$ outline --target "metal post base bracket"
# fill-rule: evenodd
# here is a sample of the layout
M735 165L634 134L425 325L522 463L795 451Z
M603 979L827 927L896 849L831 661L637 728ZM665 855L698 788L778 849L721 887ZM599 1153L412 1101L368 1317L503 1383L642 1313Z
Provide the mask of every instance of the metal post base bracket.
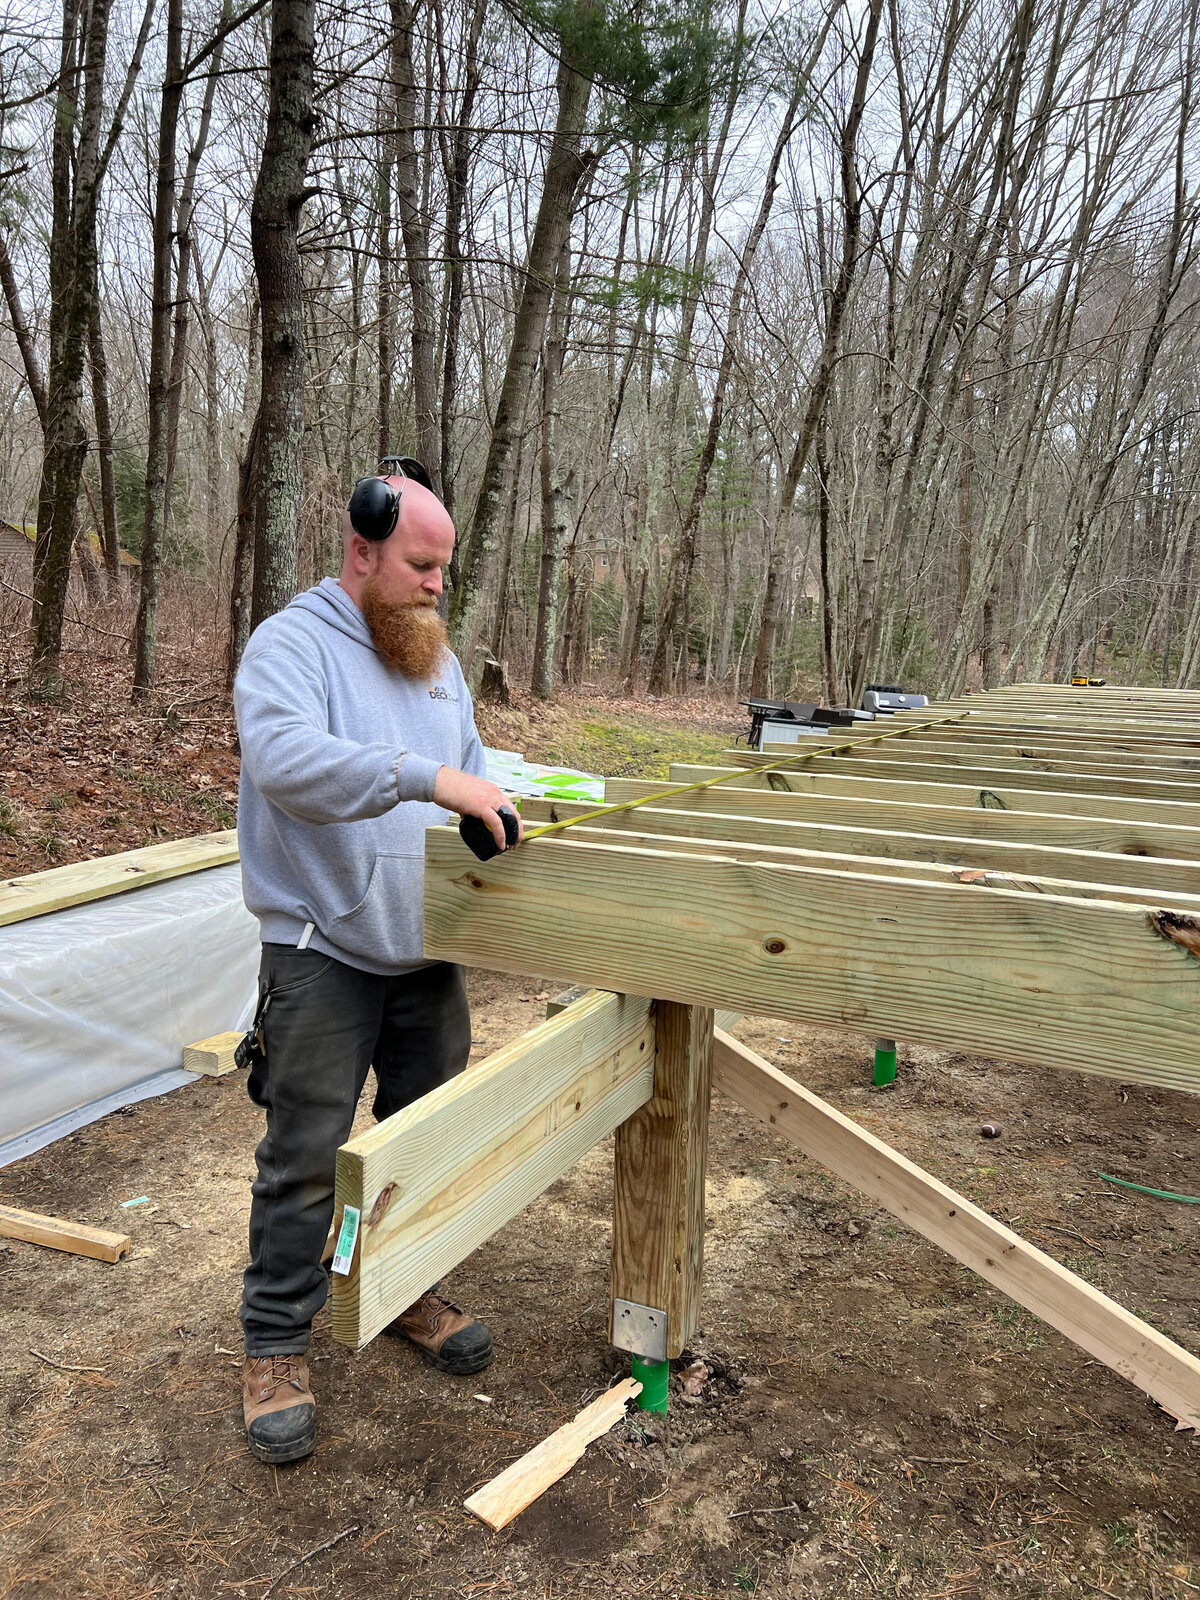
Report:
M613 1300L611 1342L616 1348L651 1361L665 1361L667 1357L667 1317L665 1311L619 1298Z

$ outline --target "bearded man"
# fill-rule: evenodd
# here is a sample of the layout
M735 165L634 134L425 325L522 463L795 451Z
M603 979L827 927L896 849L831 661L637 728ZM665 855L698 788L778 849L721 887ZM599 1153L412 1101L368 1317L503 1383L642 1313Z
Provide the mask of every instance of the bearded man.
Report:
M469 1055L470 1022L462 968L422 959L423 833L453 812L482 818L504 848L503 792L484 778L485 760L467 687L436 608L456 532L449 516L432 491L411 477L362 479L343 517L343 563L339 580L327 578L260 625L249 641L234 688L242 759L238 830L245 902L260 921L263 946L248 1092L268 1115L252 1189L250 1248L241 1312L245 1338L244 1414L250 1451L270 1464L299 1459L315 1447L315 1406L305 1353L329 1284L321 1259L333 1213L335 1152L348 1137L370 1066L375 1068L374 1115L386 1118L464 1069ZM436 1285L385 1331L408 1338L440 1369L459 1374L477 1373L493 1359L488 1329L441 1296Z

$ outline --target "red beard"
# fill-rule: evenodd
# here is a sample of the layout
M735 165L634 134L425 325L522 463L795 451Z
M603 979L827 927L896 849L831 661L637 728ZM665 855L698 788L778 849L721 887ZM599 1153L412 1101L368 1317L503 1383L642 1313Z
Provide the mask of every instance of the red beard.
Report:
M430 681L442 667L448 652L446 627L433 602L420 601L398 604L387 601L380 592L376 580L372 577L363 585L361 608L377 652L386 665L405 677L418 681Z

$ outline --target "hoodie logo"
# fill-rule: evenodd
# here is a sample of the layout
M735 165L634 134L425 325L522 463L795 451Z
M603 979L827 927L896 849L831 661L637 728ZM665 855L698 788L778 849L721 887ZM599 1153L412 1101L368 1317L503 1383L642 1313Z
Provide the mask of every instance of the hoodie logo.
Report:
M452 695L441 685L432 686L428 691L431 699L443 701L458 704L458 697Z

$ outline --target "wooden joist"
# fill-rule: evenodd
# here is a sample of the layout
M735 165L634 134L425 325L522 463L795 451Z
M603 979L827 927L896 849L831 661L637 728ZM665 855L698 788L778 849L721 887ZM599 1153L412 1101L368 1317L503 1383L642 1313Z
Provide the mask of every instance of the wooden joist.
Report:
M613 987L679 1001L822 1023L1036 1064L1073 1068L1170 1087L1200 1088L1200 920L1131 905L745 861L544 837L519 850L480 864L450 828L427 833L424 950L433 958Z
M722 786L724 793L738 787L772 789L781 792L947 806L969 810L1011 810L1156 823L1171 826L1200 827L1200 799L1188 801L1077 793L1073 790L1045 790L1020 787L1023 774L1002 774L998 781L976 785L957 782L925 781L925 774L899 779L848 775L805 768L783 771L768 766L744 768L673 764L669 769L669 781L692 784L729 774L730 781Z
M0 882L0 927L168 879L236 861L238 857L236 830L231 829L107 856L68 866L55 868Z
M605 837L645 848L703 848L706 853L737 853L736 845L750 846L765 859L795 859L795 864L868 871L886 876L915 876L937 881L986 881L982 878L963 877L963 869L995 876L999 886L1045 893L1084 894L1092 898L1139 899L1152 904L1188 904L1200 894L1200 861L1175 861L971 838L943 837L733 814L644 806L630 811L610 813L593 825L581 821L571 832L572 838L603 842ZM532 800L522 806L527 825L586 816L591 809L585 803Z
M738 1104L829 1169L1148 1394L1175 1417L1180 1428L1200 1429L1200 1360L887 1145L728 1035L718 1031L714 1042L714 1085Z
M681 783L674 792L660 781L613 779L606 783L606 797L614 802L662 795L655 805L701 812L715 812L920 834L941 838L960 836L1133 856L1200 861L1200 828L1142 821L977 807L973 808L871 797L846 797L821 793L800 794L732 783L705 790L688 790Z
M0 1236L27 1242L113 1264L131 1248L130 1236L91 1226L6 1206L0 1206Z
M816 752L812 766L817 770L844 770L858 776L879 774L892 777L917 776L915 765L942 776L921 780L980 783L991 781L1000 773L1038 780L1057 780L1057 787L1070 788L1079 780L1087 780L1083 792L1100 792L1096 782L1103 779L1113 793L1140 794L1139 784L1165 785L1168 791L1162 797L1147 793L1145 798L1179 798L1178 787L1200 785L1200 762L1194 757L1175 757L1173 766L1166 758L1141 758L1130 755L1109 761L1062 756L1054 752L1021 751L1015 746L979 749L961 745L906 745L901 739L877 746L838 747ZM795 744L768 743L758 752L733 747L722 753L729 765L778 765L796 752Z
M597 993L574 1004L477 1065L343 1146L336 1159L336 1218L352 1205L361 1217L350 1273L333 1276L333 1333L339 1341L358 1348L547 1188L591 1148L649 1100L654 1088L655 1028L652 1002L630 994Z

